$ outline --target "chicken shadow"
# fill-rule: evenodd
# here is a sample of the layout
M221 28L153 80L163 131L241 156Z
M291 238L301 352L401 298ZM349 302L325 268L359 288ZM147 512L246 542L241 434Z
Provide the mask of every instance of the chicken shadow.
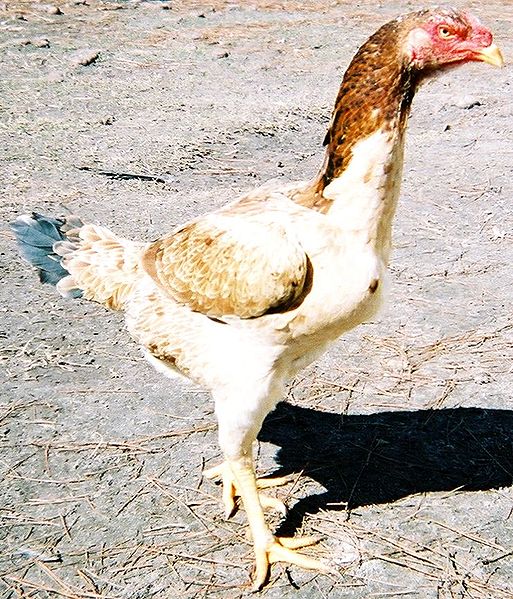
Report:
M300 472L321 484L327 491L300 499L293 507L276 534L291 535L300 527L305 514L314 514L322 509L351 509L370 504L388 503L415 493L453 490L459 488L466 490L484 490L513 485L513 411L505 410L473 408L387 412L370 415L347 416L281 403L266 419L258 439L279 446L276 459L280 469L272 475L284 475L295 472Z

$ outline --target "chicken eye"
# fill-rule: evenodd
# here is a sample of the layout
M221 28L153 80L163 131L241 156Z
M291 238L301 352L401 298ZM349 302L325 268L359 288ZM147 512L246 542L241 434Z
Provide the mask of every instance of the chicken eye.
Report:
M441 39L449 39L455 37L455 34L453 30L446 26L440 26L438 29L438 34Z

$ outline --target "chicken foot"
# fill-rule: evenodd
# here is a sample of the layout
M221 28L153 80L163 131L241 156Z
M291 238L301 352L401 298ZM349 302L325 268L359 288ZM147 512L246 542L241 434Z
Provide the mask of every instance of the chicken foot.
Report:
M270 565L277 562L284 562L297 565L303 568L328 572L328 567L321 562L294 550L317 543L318 539L309 536L294 538L274 537L265 521L261 496L258 492L258 488L251 457L244 456L238 459L226 461L223 465L225 470L230 469L233 477L232 482L236 487L244 505L253 541L256 562L255 567L253 590L258 591L264 585L268 575Z
M223 492L222 497L225 510L225 517L228 518L234 513L236 505L235 500L237 496L241 496L235 477L230 467L229 462L226 461L221 464L203 471L203 475L207 478L212 480L220 478L223 486ZM288 484L295 479L291 476L285 476L281 477L256 478L256 485L257 489L265 489ZM264 510L269 509L275 509L285 516L287 513L287 508L281 500L261 493L257 492L261 505Z

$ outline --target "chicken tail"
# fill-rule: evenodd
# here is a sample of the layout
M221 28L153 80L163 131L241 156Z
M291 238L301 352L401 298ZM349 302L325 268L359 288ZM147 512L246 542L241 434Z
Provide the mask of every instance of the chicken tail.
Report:
M139 266L139 256L144 244L134 242L118 237L106 228L89 224L85 225L76 217L53 218L36 213L19 216L10 226L15 234L20 252L23 258L38 269L40 282L54 285L62 296L72 298L82 297L102 304L113 309L122 309L142 271Z
M57 286L60 281L70 274L61 264L61 257L54 251L54 245L72 238L71 234L68 238L67 233L81 227L83 223L78 219L71 218L67 219L60 219L44 216L35 212L30 215L21 215L11 224L11 228L15 234L20 253L24 259L38 269L39 278L41 282ZM77 289L73 297L79 297L83 294Z

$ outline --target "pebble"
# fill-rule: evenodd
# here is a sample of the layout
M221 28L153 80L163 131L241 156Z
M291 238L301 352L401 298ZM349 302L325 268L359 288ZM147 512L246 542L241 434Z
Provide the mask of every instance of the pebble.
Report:
M51 4L41 4L37 6L39 10L48 14L55 15L61 15L63 14L59 7Z
M482 102L476 97L472 96L461 96L454 99L450 104L454 106L461 109L471 109L477 106L481 106Z
M50 43L48 39L44 38L40 37L42 38L35 38L30 40L30 44L36 47L41 48L46 48L50 47Z
M70 55L70 61L72 65L77 66L86 66L91 64L95 62L99 58L100 52L96 50L85 48L87 49L81 49L74 52Z
M26 46L30 45L41 48L46 48L50 46L49 40L45 38L34 38L32 39L25 38L16 41L16 45Z
M128 8L126 5L117 3L112 3L108 4L103 4L99 6L98 10L105 11L113 11L122 10Z

